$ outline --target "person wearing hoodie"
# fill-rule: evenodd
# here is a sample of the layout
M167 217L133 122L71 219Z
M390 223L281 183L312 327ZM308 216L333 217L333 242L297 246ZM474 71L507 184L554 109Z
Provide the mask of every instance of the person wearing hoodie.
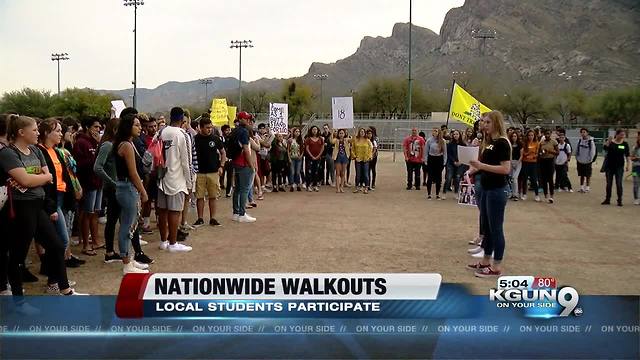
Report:
M592 173L592 167L597 151L595 142L593 137L589 136L589 132L585 127L580 130L581 137L576 146L575 158L577 163L577 171L580 178L580 193L585 193L590 191L590 184Z
M89 256L93 256L97 255L96 250L105 246L100 241L98 226L98 213L101 209L102 199L102 183L100 179L93 170L97 155L97 151L100 138L101 125L98 117L85 117L82 121L82 131L78 132L73 148L72 154L77 163L77 176L83 191L83 196L80 203L79 212L80 237L82 241L83 248L82 253ZM92 244L88 243L91 235Z

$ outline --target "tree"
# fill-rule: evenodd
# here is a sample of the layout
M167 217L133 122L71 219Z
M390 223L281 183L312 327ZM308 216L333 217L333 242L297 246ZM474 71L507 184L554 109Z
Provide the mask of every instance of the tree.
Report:
M289 117L295 125L296 119L298 123L301 126L304 118L310 115L311 111L312 96L313 92L309 85L297 83L294 81L290 81L284 85L281 95L281 100L286 103L288 103Z
M554 98L549 105L549 112L560 115L562 124L578 116L585 115L587 98L584 92L580 90L575 89L565 91L558 94Z
M609 124L630 126L640 122L640 87L634 87L625 89L608 91L594 98L591 103L591 112L602 121Z
M73 116L79 119L88 116L110 116L111 101L119 98L112 95L106 95L100 94L93 90L87 89L72 88L66 90L59 96L54 96L54 104L52 108L52 115L66 115Z
M275 99L275 96L274 96L263 89L259 89L257 90L248 90L243 93L243 100L245 100L247 105L248 105L245 110L255 114L260 113L267 113L269 110L269 103Z
M505 112L518 120L523 124L527 124L528 120L539 117L543 117L545 114L542 97L538 94L533 92L530 88L523 88L516 88L512 93L504 97L504 103L500 106Z
M5 93L0 100L0 113L13 112L18 114L42 118L45 118L51 116L51 110L54 103L54 98L49 91L40 91L28 88L25 88L21 90Z

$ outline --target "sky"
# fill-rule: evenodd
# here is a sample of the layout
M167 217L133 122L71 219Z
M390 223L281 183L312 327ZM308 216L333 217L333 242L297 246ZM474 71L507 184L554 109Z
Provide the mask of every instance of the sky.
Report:
M168 81L188 81L206 77L238 77L238 50L229 48L231 40L252 40L256 47L243 50L243 81L252 81L261 78L286 78L305 74L312 62L334 62L355 53L363 36L390 36L394 24L409 20L409 1L390 0L145 0L143 6L138 7L137 26L138 88L154 88ZM134 7L123 6L124 0L0 0L0 93L27 87L57 91L57 64L51 60L51 53L67 52L71 60L61 62L61 87L86 87L111 90L129 88L133 79L133 35ZM413 23L438 33L448 9L464 5L464 0L413 0Z

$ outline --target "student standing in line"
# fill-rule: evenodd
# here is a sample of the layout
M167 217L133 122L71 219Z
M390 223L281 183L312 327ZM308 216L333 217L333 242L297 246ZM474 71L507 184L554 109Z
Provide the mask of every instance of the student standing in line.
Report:
M333 156L336 172L336 192L340 193L344 193L344 187L346 182L345 173L345 167L348 163L351 156L351 149L349 145L351 141L347 136L347 132L344 128L337 131L337 139L335 129L332 134Z
M521 200L526 200L527 196L527 185L526 181L528 178L535 193L535 201L540 202L538 183L538 165L539 143L536 139L535 134L533 130L527 130L523 148L522 165L522 171L524 175L525 182L521 188L522 194Z
M284 139L282 134L276 134L270 149L270 153L272 184L274 193L281 192L285 192L285 179L287 176L289 159L288 157L287 144Z
M578 176L580 177L580 193L586 193L590 191L590 183L592 175L592 165L596 157L597 151L595 142L593 137L589 136L589 132L585 127L580 130L581 136L576 146L576 159Z
M453 185L456 201L458 198L459 187L460 181L460 177L463 172L463 164L460 163L458 157L458 146L466 146L458 130L452 130L450 134L451 141L446 145L447 153L447 162L446 179L443 188L443 196Z
M517 134L514 130L509 136L510 144L512 149L511 168L510 179L511 177L511 195L510 199L514 201L518 201L520 194L519 183L520 179L519 177L522 165L522 156L523 152L522 150L523 146Z
M558 149L559 153L555 160L556 180L555 186L556 190L561 191L573 192L572 187L570 180L568 176L568 171L569 163L571 159L572 150L571 146L567 141L566 134L563 130L558 132Z
M614 177L615 177L617 197L617 205L621 207L623 204L622 200L623 194L623 178L625 170L625 162L626 164L626 171L630 171L630 148L627 142L624 140L626 135L624 130L617 129L614 138L609 138L604 145L604 150L607 152L605 160L606 188L606 195L605 199L602 203L602 205L609 205L612 194L612 186Z
M370 184L368 187L369 190L375 190L376 181L377 173L378 149L378 145L379 145L378 141L377 132L375 127L371 126L367 131L367 138L371 141L373 148L373 153L371 161L369 163L369 180Z
M287 149L289 157L291 161L290 166L289 178L290 192L293 192L294 190L301 191L302 178L301 173L303 157L304 145L300 129L298 128L293 128L292 132L292 136L288 141Z
M199 122L199 133L194 136L194 144L198 159L196 186L197 212L198 218L193 225L200 226L204 224L204 214L205 196L208 200L209 212L209 225L214 226L222 226L215 218L216 206L216 199L220 190L220 181L223 169L223 165L226 161L226 155L223 143L220 137L213 133L214 127L209 117L202 116Z
M324 149L324 141L320 134L318 126L312 126L309 130L307 138L305 141L305 152L307 159L308 168L306 178L307 191L319 191L319 187L318 185L320 180L319 175L319 165L321 156Z
M432 185L435 183L436 189L436 199L441 200L440 191L442 183L442 172L447 159L447 152L445 142L442 136L441 130L435 127L432 131L432 136L426 143L424 154L424 161L427 165L428 172L427 189L427 199L431 200ZM446 200L446 195L441 198Z
M407 173L407 185L406 190L411 190L413 185L416 190L420 190L420 171L423 166L423 157L425 149L425 141L423 137L419 135L417 128L413 128L411 134L403 140L403 151Z
M558 143L551 138L551 131L547 129L544 132L544 137L539 146L539 158L540 172L545 200L550 204L554 203L554 189L553 178L555 167L555 158L558 154Z
M361 191L366 195L368 192L368 183L369 171L368 167L373 154L373 146L371 142L366 136L366 132L364 128L359 128L355 137L352 142L353 155L355 159L356 171L356 181L354 193Z

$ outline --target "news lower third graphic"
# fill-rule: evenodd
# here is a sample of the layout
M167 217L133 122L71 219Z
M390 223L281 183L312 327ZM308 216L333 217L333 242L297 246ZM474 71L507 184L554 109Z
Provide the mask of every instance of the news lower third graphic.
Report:
M539 276L505 276L497 279L496 286L484 295L473 295L462 285L442 283L440 274L159 274L129 274L124 277L118 296L59 297L39 296L26 298L32 310L29 314L16 312L14 301L9 297L0 298L0 358L86 358L89 352L92 358L300 358L304 357L327 358L541 358L640 358L640 296L596 296L584 295L559 279Z

